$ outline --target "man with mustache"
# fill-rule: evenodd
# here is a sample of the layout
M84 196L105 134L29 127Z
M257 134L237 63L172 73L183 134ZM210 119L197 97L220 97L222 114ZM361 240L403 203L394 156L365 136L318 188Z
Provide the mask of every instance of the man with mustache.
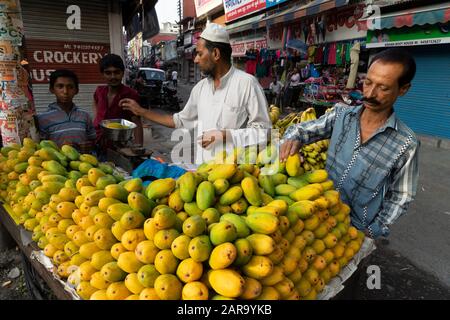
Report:
M120 102L123 108L143 117L171 128L197 129L198 142L202 149L197 154L195 162L199 164L212 158L219 152L223 150L229 150L235 146L243 146L265 142L266 129L271 128L266 99L262 88L255 77L235 68L231 62L231 55L232 51L228 33L223 26L213 23L209 23L201 34L197 44L195 62L206 77L197 83L193 89L186 105L181 112L173 114L162 114L141 107L135 102L129 99L125 99Z
M394 111L394 104L398 97L406 94L409 89L416 70L416 65L412 56L405 49L396 48L385 50L377 54L372 60L363 87L364 100L362 105L354 107L338 104L328 113L316 120L290 127L284 135L279 157L284 160L289 156L299 152L301 145L324 139L330 139L330 145L328 150L326 168L341 196L342 201L351 207L351 222L358 229L364 231L366 235L372 238L389 235L389 226L398 218L405 213L410 203L415 198L418 176L418 150L419 144L414 132L398 119Z

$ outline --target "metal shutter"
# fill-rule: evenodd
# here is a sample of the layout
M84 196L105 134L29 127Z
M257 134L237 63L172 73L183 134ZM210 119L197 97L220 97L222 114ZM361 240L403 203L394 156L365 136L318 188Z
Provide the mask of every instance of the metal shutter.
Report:
M78 41L110 44L108 10L108 1L100 0L61 0L57 1L51 0L20 0L25 34L26 39L59 40L57 41ZM33 92L38 114L46 109L48 104L55 101L54 95L50 93L47 84L33 84ZM81 84L79 92L74 101L78 106L87 111L93 116L92 104L94 91L98 84ZM81 30L69 30L66 25L66 21L69 16L66 12L68 6L77 4L81 10Z
M401 120L405 122L408 126L418 134L422 134L450 139L450 45L437 45L435 46L411 47L407 48L413 55L416 61L417 67L417 71L410 90L405 96L398 99L395 105L396 112Z
M27 37L40 39L57 40L87 41L90 42L109 43L108 1L100 0L61 0L57 1L51 0L21 0L22 14L24 23L25 35ZM81 10L81 30L69 30L66 25L66 21L69 16L66 12L68 6L73 5L78 5Z

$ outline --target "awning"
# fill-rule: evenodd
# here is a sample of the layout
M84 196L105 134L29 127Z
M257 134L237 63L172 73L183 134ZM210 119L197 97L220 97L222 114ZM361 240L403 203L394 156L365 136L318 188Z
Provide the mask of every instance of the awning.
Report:
M288 48L294 49L302 53L302 54L306 54L308 47L308 45L304 42L298 39L291 39L287 41L286 46Z
M318 14L324 11L343 6L348 4L349 0L315 0L305 5L300 5L294 6L288 9L283 11L267 17L259 22L259 27L268 26L279 23L287 22L304 17L313 15Z
M414 8L386 14L382 14L379 20L375 17L369 17L359 20L369 22L372 27L371 29L383 29L409 27L416 25L420 25L441 23L445 23L450 20L450 2L444 2L446 3L425 6Z
M258 27L258 23L265 15L266 14L262 14L231 24L225 26L225 27L229 32L230 33L234 33L251 29L257 29Z
M258 15L251 18L228 25L226 27L229 32L233 33L251 29L257 29L279 23L286 22L308 16L317 14L324 11L343 6L348 4L349 0L315 0L305 5L297 5L272 15L265 17L265 14Z

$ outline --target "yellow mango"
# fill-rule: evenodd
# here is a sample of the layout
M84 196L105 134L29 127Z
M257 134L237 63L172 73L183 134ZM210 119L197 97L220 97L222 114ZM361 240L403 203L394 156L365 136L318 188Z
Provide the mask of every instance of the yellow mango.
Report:
M205 284L199 281L194 281L192 282L187 283L183 286L182 293L182 300L208 300L208 289Z
M242 270L244 274L250 277L257 279L261 279L267 276L272 273L273 267L273 263L268 257L264 256L253 255L248 263L242 267Z
M119 281L121 282L115 282L110 284L106 290L106 296L107 296L109 300L123 300L127 298L132 293L126 288L124 281Z
M146 239L145 236L144 231L141 229L132 229L124 232L121 238L121 242L124 247L128 250L130 251L134 251L138 244Z
M210 171L208 177L208 181L213 182L214 182L218 179L229 179L233 177L237 170L237 168L236 164L220 164Z
M198 262L192 259L191 257L180 262L177 268L176 273L179 279L185 283L187 283L198 280L201 278L203 271L203 266L201 262Z
M137 274L138 273L131 273L127 275L124 282L125 285L129 291L136 295L139 295L144 288L139 281Z
M246 199L251 205L256 206L261 206L262 202L261 194L256 178L246 177L241 182L241 187L243 191L244 195Z
M301 167L301 157L299 153L296 153L296 154L288 156L287 160L286 161L286 172L287 172L289 176L293 177L298 175L302 172L300 171Z
M146 190L146 194L149 199L153 200L163 198L169 195L173 190L175 188L176 182L173 178L167 178L163 179L159 179L154 181L150 183Z
M307 200L313 200L319 197L322 193L319 189L312 185L308 185L308 186L303 187L289 194L289 197L296 201Z
M235 246L230 242L226 242L219 245L214 248L211 253L209 260L209 264L212 269L224 269L231 265L235 260L237 256L237 250Z
M154 286L156 292L158 296L161 300L179 300L181 297L182 288L182 284L175 275L171 274L162 274L156 278Z
M226 297L235 298L240 296L244 291L245 281L243 277L237 272L233 270L229 269L220 269L218 270L212 270L208 276L208 280L212 288L219 294Z
M245 283L243 292L239 297L240 299L247 300L252 300L257 298L262 292L262 287L261 283L257 280L249 277L244 277Z

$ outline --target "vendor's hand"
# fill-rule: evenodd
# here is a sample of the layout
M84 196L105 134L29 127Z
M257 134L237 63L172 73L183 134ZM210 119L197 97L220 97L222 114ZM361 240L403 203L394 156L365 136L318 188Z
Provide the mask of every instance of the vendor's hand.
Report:
M293 155L299 152L301 145L301 143L299 141L295 140L287 140L281 145L280 152L280 159L283 163L288 157L288 156Z
M138 116L142 116L145 113L146 109L141 107L135 100L127 98L125 98L119 101L119 105L122 109L130 111L134 114Z
M224 131L218 130L208 130L203 133L198 139L198 143L201 144L202 148L207 148L218 141L223 142L225 136Z

